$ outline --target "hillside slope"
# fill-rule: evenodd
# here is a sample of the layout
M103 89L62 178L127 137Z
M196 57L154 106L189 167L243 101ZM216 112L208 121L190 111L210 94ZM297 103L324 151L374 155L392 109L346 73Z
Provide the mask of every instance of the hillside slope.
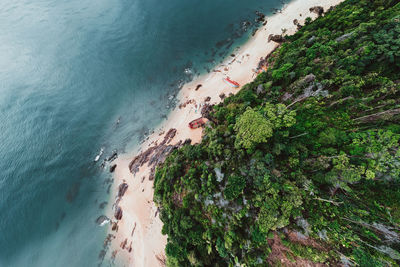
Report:
M249 266L312 266L357 264L361 266L397 266L400 259L400 56L400 4L393 0L347 0L315 21L306 23L294 36L285 36L285 41L268 60L268 70L242 89L237 95L229 97L221 104L213 107L202 143L194 146L186 145L170 154L163 165L158 167L155 177L155 192L154 199L161 209L161 219L164 223L163 232L168 235L167 253L169 266L231 266L242 264Z

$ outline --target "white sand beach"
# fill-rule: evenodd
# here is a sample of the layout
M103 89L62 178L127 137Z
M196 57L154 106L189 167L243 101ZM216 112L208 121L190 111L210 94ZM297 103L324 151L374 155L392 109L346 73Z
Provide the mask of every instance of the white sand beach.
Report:
M294 0L285 6L280 13L267 17L267 24L259 29L256 33L245 45L234 51L235 57L228 57L224 63L218 66L210 73L196 78L182 88L178 96L179 103L183 104L192 99L191 103L181 108L177 107L170 113L168 117L140 147L140 151L144 151L155 143L159 144L164 138L165 133L172 128L177 130L176 134L169 143L173 145L188 138L192 139L192 144L200 143L202 135L202 128L193 130L188 127L189 122L201 116L199 105L203 105L207 97L211 98L208 104L218 104L221 100L220 96L223 92L227 96L231 93L235 94L240 90L231 87L222 80L227 76L243 85L252 81L256 76L255 70L260 62L260 58L265 58L279 45L272 41L268 43L268 35L273 34L282 34L282 29L286 29L285 35L293 34L297 29L293 22L296 18L302 26L307 17L317 18L317 14L311 13L309 7L322 6L325 10L342 2L344 0ZM118 204L124 212L122 218L118 223L118 231L112 231L110 226L109 232L116 237L112 239L109 253L114 255L117 262L127 266L138 266L142 267L163 266L166 258L164 250L168 238L161 233L162 225L155 205L153 201L153 181L149 180L150 167L144 164L134 176L130 171L128 165L137 153L136 151L130 154L120 155L114 162L117 166L114 177L114 184L112 193L113 203L118 191L118 186L125 181L128 185L128 189ZM113 211L110 204L107 215L114 220ZM124 250L121 246L126 239L126 244ZM199 89L195 90L199 84L203 85Z

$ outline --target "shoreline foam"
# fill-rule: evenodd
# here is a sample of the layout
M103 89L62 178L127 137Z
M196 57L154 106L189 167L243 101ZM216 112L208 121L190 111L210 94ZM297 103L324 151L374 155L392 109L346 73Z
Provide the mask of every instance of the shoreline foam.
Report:
M231 93L236 94L240 89L231 88L221 80L227 76L239 82L242 86L252 81L256 75L255 71L261 58L265 58L280 45L272 41L268 43L268 35L273 34L282 34L282 29L287 29L285 34L290 35L296 32L297 28L293 22L296 18L302 25L307 17L316 18L317 14L311 13L308 9L314 6L322 6L325 10L342 2L344 0L294 0L282 8L281 12L271 16L266 16L267 24L259 29L253 37L237 50L234 57L229 57L221 64L215 67L213 72L197 77L192 81L184 85L177 96L180 104L194 99L196 103L188 103L185 107L179 108L179 104L171 112L168 117L140 147L140 151L120 156L114 163L118 166L115 171L112 197L117 195L118 185L125 181L129 186L125 194L118 203L123 211L122 219L118 223L118 232L109 230L115 237L111 242L111 253L121 264L131 266L162 266L165 259L165 247L168 237L161 234L162 223L158 215L158 210L153 201L153 181L149 181L150 169L146 162L134 176L130 171L129 165L134 156L143 151L147 150L152 145L160 143L164 138L164 134L160 134L174 128L178 130L169 144L173 145L190 138L193 144L201 142L202 132L201 128L193 130L187 126L189 122L202 116L198 105L205 103L205 98L210 97L208 104L216 104L222 101L219 96L222 92L227 96ZM107 213L114 219L112 207L108 207ZM120 247L127 239L125 250ZM198 90L194 89L200 84L202 85Z

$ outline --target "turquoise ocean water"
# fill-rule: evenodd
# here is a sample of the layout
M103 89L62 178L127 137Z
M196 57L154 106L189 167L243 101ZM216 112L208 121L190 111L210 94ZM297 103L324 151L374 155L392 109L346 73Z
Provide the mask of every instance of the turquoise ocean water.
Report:
M96 218L104 212L102 208L109 199L110 174L93 161L102 146L105 152L100 161L114 150L122 153L135 147L170 111L180 84L198 74L205 72L247 39L256 25L256 10L270 15L272 9L283 6L280 0L170 0L166 1L144 0L0 0L0 251L0 266L109 266L108 258L102 263L98 256L107 230L95 224ZM192 74L184 73L189 68Z

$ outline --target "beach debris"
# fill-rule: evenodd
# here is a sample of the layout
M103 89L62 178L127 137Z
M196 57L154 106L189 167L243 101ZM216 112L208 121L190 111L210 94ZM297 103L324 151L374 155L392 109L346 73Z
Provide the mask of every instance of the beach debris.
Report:
M232 54L229 56L234 57L235 57L235 54Z
M143 175L141 182L142 183L143 183L146 177L144 176Z
M211 99L211 97L209 96L207 96L204 101L205 102L209 102Z
M293 22L293 24L297 26L299 23L297 19L294 19Z
M112 167L111 165L109 170L112 174L114 172L117 166L117 164L113 164Z
M324 8L321 6L313 6L315 7L311 7L310 10L309 8L310 12L317 14L319 16L321 16L324 12Z
M115 149L112 154L107 160L110 162L114 161L118 156L117 152Z
M223 93L222 92L219 96L221 100L225 99L226 97L227 96Z
M202 84L198 84L195 89L196 92L201 86L202 88Z
M127 183L123 183L119 185L118 196L120 198L124 195L128 188L128 184Z
M100 158L102 155L104 151L104 147L101 147L101 148L98 155L97 154L94 160L94 162L97 162Z
M117 206L115 210L114 216L117 220L121 220L122 218L123 212L120 206Z
M104 226L106 224L111 222L111 221L108 217L104 215L100 215L96 220L95 222L100 226Z
M273 41L279 43L281 43L285 41L285 38L281 35L275 34L277 35L271 34L270 34L268 38L268 42Z
M132 251L132 242L131 240L129 247L127 249L129 253Z

